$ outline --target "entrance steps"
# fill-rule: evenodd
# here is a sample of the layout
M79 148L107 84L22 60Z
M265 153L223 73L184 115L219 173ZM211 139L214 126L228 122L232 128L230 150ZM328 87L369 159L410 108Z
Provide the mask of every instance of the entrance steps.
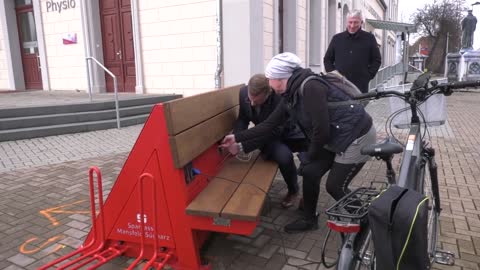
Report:
M90 103L62 104L23 107L7 108L0 109L0 141L7 141L40 137L64 134L83 132L113 128L117 128L115 105L114 100L108 101L103 100ZM148 117L152 108L156 104L181 97L181 95L172 95L152 96L150 95L145 97L131 97L127 99L119 100L120 127L122 127L144 123Z

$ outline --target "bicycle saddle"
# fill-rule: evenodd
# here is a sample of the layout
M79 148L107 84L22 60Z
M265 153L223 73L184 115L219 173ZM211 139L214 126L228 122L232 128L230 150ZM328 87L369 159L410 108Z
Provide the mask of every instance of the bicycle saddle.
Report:
M395 142L394 142L389 138L388 138L383 142L369 145L365 146L361 149L361 154L365 155L374 156L391 156L391 155L403 152L403 146Z

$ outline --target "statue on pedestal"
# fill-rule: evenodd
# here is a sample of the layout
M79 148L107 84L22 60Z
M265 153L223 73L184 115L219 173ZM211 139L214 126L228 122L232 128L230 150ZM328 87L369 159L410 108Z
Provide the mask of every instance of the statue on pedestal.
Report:
M468 10L468 14L467 15L462 21L462 35L461 46L461 50L472 50L473 46L474 32L476 28L477 21L476 17L472 14L472 10Z

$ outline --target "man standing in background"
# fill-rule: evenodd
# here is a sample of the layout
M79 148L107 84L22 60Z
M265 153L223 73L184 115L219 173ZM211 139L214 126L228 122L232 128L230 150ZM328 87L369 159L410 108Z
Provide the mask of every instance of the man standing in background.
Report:
M346 31L334 35L331 41L324 57L324 62L325 70L329 72L334 70L338 71L354 84L364 93L368 92L368 84L370 80L374 78L381 64L381 55L375 38L372 34L362 30L361 28L364 21L361 11L357 10L353 10L347 14L347 27Z

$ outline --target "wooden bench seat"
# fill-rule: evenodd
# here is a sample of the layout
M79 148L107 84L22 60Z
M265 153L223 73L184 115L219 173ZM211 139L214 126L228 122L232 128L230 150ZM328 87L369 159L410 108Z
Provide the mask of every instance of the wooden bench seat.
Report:
M273 162L264 160L256 153L251 157L249 162L242 161L235 159L230 159L216 176L209 184L188 206L186 210L186 214L193 215L215 217L219 217L227 219L234 219L250 221L254 221L258 219L269 189L277 171L278 165Z
M219 141L233 129L233 125L238 114L240 85L199 95L171 101L164 104L170 146L175 168L183 168L213 145L218 146ZM267 194L278 168L276 163L263 160L257 151L253 154L248 162L242 161L232 157L226 161L215 176L201 192L190 202L185 211L189 216L197 216L248 221L257 221L266 198Z

